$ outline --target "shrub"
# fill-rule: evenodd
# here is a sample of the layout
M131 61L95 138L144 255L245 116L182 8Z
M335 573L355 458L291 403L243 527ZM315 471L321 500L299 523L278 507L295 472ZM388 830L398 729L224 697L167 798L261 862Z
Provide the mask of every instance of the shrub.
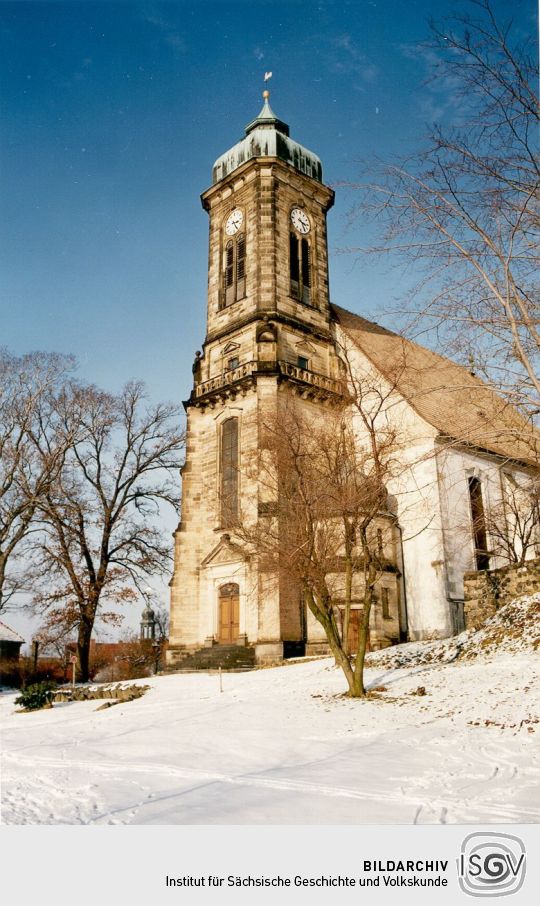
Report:
M51 705L52 696L56 687L56 683L46 682L40 682L29 686L22 691L21 695L15 700L15 704L21 704L25 711L37 710Z
M19 660L2 664L0 671L0 685L21 689L29 685L47 681L58 683L66 682L67 676L67 671L64 664L58 659L52 658L40 658L36 669L34 669L34 662L32 657L21 657Z

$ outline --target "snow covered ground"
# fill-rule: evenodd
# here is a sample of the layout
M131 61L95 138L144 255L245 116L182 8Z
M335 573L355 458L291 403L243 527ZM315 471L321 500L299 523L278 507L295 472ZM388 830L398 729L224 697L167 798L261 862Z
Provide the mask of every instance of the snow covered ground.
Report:
M493 641L505 618L503 613L488 630L444 643L414 643L371 656L368 677L371 687L385 687L373 698L356 702L343 697L344 679L329 659L240 674L225 674L222 694L216 674L172 675L146 680L152 687L142 698L97 712L100 702L65 703L33 714L15 713L13 693L0 695L2 731L2 822L8 824L306 824L539 822L538 782L540 778L538 655L530 619L509 645L477 644L489 634ZM517 607L510 625L532 607L538 618L540 595Z

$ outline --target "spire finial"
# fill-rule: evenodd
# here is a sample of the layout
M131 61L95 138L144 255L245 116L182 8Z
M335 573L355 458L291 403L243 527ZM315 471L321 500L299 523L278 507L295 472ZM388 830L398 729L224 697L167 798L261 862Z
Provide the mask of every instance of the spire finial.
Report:
M266 84L267 81L272 78L272 71L268 71L264 73L264 83ZM265 101L267 101L270 95L270 92L266 89L265 88L262 95Z
M270 93L265 84L264 90L262 94L264 102L258 116L246 125L246 135L253 131L255 128L275 129L287 136L289 135L289 128L284 122L278 119L270 106L269 99ZM272 72L264 72L264 82L266 83L272 76Z

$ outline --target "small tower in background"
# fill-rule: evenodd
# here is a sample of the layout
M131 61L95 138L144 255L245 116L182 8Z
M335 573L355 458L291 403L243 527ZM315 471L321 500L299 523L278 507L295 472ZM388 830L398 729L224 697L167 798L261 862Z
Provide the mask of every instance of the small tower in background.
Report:
M155 639L155 628L156 626L155 613L148 604L143 611L140 626L140 637L141 641L149 640L152 641Z

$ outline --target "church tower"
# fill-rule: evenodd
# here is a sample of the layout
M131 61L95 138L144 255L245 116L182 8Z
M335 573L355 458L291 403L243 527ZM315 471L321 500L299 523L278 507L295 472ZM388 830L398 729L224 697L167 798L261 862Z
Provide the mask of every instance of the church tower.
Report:
M274 115L265 90L262 111L245 129L245 136L213 164L212 186L201 195L202 203L209 216L209 254L207 330L203 346L194 363L194 385L187 404L187 456L182 475L182 518L175 535L175 566L171 586L171 624L168 660L174 666L194 652L212 652L213 661L243 647L258 663L279 660L285 651L316 650L320 633L316 625L311 635L298 590L283 576L262 576L235 536L234 524L248 515L252 520L265 512L264 490L247 467L261 448L261 414L278 416L280 393L292 391L311 406L339 397L340 369L330 325L326 216L334 201L334 192L323 183L320 158L290 138L288 126Z

